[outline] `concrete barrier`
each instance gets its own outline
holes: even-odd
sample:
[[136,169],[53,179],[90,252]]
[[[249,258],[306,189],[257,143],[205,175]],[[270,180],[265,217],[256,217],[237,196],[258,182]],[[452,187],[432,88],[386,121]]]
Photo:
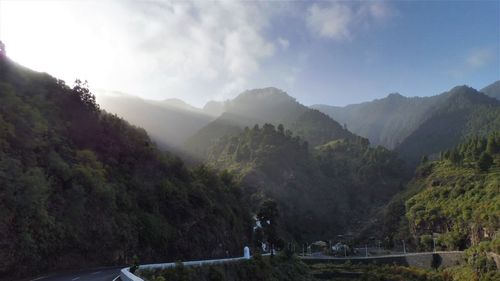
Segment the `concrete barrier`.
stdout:
[[[226,263],[231,262],[235,262],[250,259],[250,253],[245,250],[243,257],[230,258],[222,259],[204,260],[194,261],[188,261],[182,262],[183,265],[188,267],[193,266],[213,265]],[[138,270],[160,270],[175,267],[178,263],[173,262],[171,263],[166,263],[150,264],[140,265]],[[121,269],[120,278],[123,281],[144,281],[143,279],[137,276],[130,272],[130,267]],[[262,256],[266,256],[271,254],[265,254]]]
[[437,252],[415,253],[395,255],[376,256],[366,257],[355,257],[339,258],[323,256],[321,257],[303,257],[302,260],[306,263],[310,264],[321,263],[329,263],[342,264],[348,261],[354,264],[373,264],[371,263],[408,266],[430,269],[431,268],[448,267],[463,263],[465,260],[464,252],[458,251],[451,251],[449,252]]

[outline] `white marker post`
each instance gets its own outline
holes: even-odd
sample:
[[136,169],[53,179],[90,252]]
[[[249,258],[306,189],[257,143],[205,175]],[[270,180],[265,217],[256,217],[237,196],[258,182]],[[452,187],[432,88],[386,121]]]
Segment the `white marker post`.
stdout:
[[245,246],[244,249],[244,258],[246,259],[250,259],[250,250],[248,246]]

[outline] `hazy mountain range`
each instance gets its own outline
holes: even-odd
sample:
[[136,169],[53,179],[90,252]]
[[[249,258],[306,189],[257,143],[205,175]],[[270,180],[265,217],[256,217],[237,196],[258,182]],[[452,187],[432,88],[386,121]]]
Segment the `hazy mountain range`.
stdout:
[[97,101],[103,109],[111,113],[116,114],[133,124],[144,128],[148,133],[161,147],[175,150],[181,147],[187,139],[217,117],[201,109],[196,108],[178,99],[169,99],[162,101],[145,100],[138,97],[121,93],[100,91],[97,97]]
[[500,109],[500,101],[490,97],[498,97],[500,93],[500,85],[498,81],[486,87],[481,92],[466,86],[457,86],[449,91],[435,96],[425,97],[405,97],[399,94],[391,94],[384,98],[368,102],[340,107],[324,105],[315,105],[311,107],[322,111],[341,123],[345,124],[349,130],[370,140],[372,144],[377,144],[399,151],[408,161],[415,162],[421,155],[430,155],[455,145],[466,138],[479,133],[483,135],[492,130],[500,127],[499,113]]
[[246,127],[267,123],[276,125],[281,124],[314,146],[339,138],[355,138],[355,134],[369,139],[371,145],[380,145],[399,151],[404,159],[414,165],[422,155],[432,155],[457,144],[469,136],[477,134],[484,134],[500,126],[498,117],[499,101],[487,96],[499,98],[500,94],[500,82],[498,81],[478,91],[466,86],[459,86],[438,95],[425,97],[407,97],[394,93],[382,99],[342,107],[323,105],[304,106],[286,93],[276,88],[257,89],[245,91],[233,99],[222,102],[211,101],[202,108],[191,106],[179,99],[170,99],[163,101],[150,101],[123,94],[99,95],[98,101],[103,108],[124,118],[133,124],[145,128],[156,142],[167,149],[186,152],[202,158],[207,149],[219,138],[229,133],[235,133]]

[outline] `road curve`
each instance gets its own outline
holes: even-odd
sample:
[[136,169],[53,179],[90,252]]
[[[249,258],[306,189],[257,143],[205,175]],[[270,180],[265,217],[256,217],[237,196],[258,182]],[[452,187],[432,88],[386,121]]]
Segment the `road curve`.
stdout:
[[107,267],[103,268],[99,268],[83,270],[62,273],[44,274],[28,279],[24,279],[19,281],[112,281],[116,279],[119,275],[121,267]]

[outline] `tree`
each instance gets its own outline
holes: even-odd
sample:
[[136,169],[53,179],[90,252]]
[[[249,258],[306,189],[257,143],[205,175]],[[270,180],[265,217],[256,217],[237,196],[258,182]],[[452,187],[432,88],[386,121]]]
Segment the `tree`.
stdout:
[[421,163],[424,164],[428,162],[429,160],[427,155],[424,155],[421,160]]
[[499,152],[500,148],[500,144],[498,143],[497,142],[494,136],[495,135],[490,135],[487,142],[486,151],[491,155],[495,154],[495,153]]
[[99,111],[99,106],[96,101],[95,97],[90,91],[88,87],[88,82],[86,81],[82,82],[81,80],[77,79],[75,80],[75,84],[73,87],[73,92],[76,96],[80,97],[79,98],[87,108],[93,111]]
[[268,199],[262,204],[257,216],[263,228],[264,233],[267,237],[268,242],[275,245],[279,238],[277,234],[277,220],[279,216],[279,212],[277,204],[274,200]]
[[279,134],[284,135],[284,126],[281,124],[279,124],[277,128]]
[[485,152],[483,152],[480,157],[477,163],[477,166],[480,171],[484,171],[485,172],[489,170],[493,164],[493,159],[489,153]]
[[455,164],[455,165],[459,165],[461,163],[462,159],[462,157],[457,150],[458,149],[452,149],[450,153],[450,158],[451,162]]

